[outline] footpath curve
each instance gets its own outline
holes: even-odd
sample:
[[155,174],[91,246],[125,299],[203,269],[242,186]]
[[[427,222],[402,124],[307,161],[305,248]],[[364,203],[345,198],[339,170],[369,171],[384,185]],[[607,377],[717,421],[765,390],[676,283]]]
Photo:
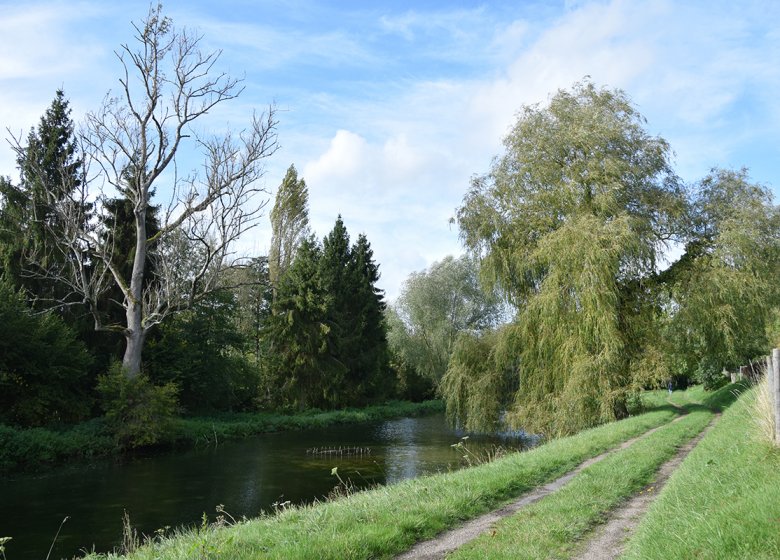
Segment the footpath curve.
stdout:
[[432,539],[419,542],[407,551],[395,557],[395,560],[436,560],[440,559],[483,534],[491,530],[494,524],[503,519],[516,513],[523,508],[536,502],[563,487],[583,470],[615,453],[626,449],[636,442],[648,436],[667,425],[681,420],[684,416],[678,416],[669,422],[628,440],[613,448],[585,461],[569,472],[555,480],[525,494],[515,501],[503,507],[473,519],[454,529],[444,532]]

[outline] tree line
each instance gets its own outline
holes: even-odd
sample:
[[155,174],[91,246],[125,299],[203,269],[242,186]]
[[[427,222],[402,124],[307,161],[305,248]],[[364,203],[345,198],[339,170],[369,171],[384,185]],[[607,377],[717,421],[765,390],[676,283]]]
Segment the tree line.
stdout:
[[[266,159],[276,152],[275,108],[251,116],[245,130],[210,136],[195,131],[192,124],[241,93],[241,82],[215,70],[220,53],[201,51],[199,35],[175,27],[157,6],[135,28],[135,43],[122,45],[117,55],[121,70],[118,91],[109,93],[100,109],[87,114],[77,133],[65,92],[57,91],[53,102],[26,138],[13,138],[19,181],[0,178],[0,422],[25,427],[79,421],[104,413],[129,445],[155,443],[154,424],[161,426],[174,415],[264,409],[331,408],[362,405],[395,397],[396,388],[388,357],[383,292],[376,287],[380,272],[367,237],[359,235],[353,244],[340,216],[322,242],[308,231],[308,189],[292,165],[277,192],[271,218],[272,240],[269,255],[250,259],[235,252],[238,239],[258,225],[269,197],[258,185]],[[186,174],[181,163],[197,152],[202,156],[202,168]]]
[[[492,430],[503,424],[552,435],[566,434],[626,415],[632,400],[645,388],[698,382],[713,388],[727,379],[721,372],[763,355],[779,341],[780,215],[769,188],[751,181],[747,170],[715,169],[695,184],[685,184],[672,170],[670,144],[646,131],[645,121],[623,91],[597,87],[587,80],[552,96],[548,104],[523,107],[504,142],[505,149],[486,174],[475,177],[456,214],[462,240],[474,265],[468,280],[452,278],[442,271],[454,262],[449,259],[408,280],[391,324],[390,342],[408,366],[425,375],[445,400],[452,421],[473,430]],[[468,290],[478,276],[488,297],[499,296],[513,311],[510,319],[497,325],[486,308],[478,315],[483,321],[464,321],[469,309],[479,309],[484,297]],[[426,299],[428,285],[437,282],[445,288],[442,302]],[[450,304],[466,293],[473,294],[449,316]]]
[[[414,399],[443,396],[452,421],[471,430],[492,430],[505,424],[551,435],[566,434],[626,415],[640,389],[699,381],[713,387],[723,380],[721,371],[763,354],[780,332],[778,276],[780,215],[768,188],[751,181],[747,170],[716,169],[696,183],[687,184],[674,173],[668,141],[647,132],[644,119],[624,93],[585,81],[553,94],[548,103],[523,107],[489,171],[474,178],[455,217],[466,252],[409,276],[396,303],[388,307],[377,285],[380,270],[366,236],[352,240],[340,215],[323,240],[310,234],[307,185],[292,165],[278,189],[270,215],[272,239],[268,256],[249,258],[236,253],[237,241],[258,224],[270,197],[258,185],[266,159],[277,151],[275,108],[250,116],[245,130],[209,136],[195,130],[194,123],[241,93],[241,82],[216,71],[219,53],[201,51],[199,36],[177,27],[155,6],[135,28],[134,43],[119,48],[120,84],[76,131],[62,90],[26,138],[14,139],[19,180],[0,177],[0,422],[23,427],[77,421],[104,414],[127,444],[152,444],[171,415],[266,409],[333,408],[365,404],[398,396]],[[199,169],[186,174],[184,165],[196,153],[203,158]]]

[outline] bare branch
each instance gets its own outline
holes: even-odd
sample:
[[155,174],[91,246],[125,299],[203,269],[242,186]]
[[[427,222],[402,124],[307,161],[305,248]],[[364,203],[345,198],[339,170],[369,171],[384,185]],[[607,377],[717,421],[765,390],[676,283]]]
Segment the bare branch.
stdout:
[[[244,89],[240,81],[216,70],[221,53],[200,51],[201,36],[174,27],[158,6],[152,7],[144,21],[134,25],[135,43],[121,45],[116,54],[121,70],[118,92],[107,94],[100,109],[87,115],[81,141],[85,165],[81,184],[61,186],[70,196],[60,200],[56,212],[67,226],[56,232],[56,250],[61,253],[61,270],[49,270],[39,266],[33,273],[55,277],[92,310],[96,328],[122,331],[127,341],[124,364],[132,376],[138,372],[145,333],[168,316],[191,306],[222,287],[225,271],[242,266],[245,260],[235,255],[235,244],[241,235],[256,225],[268,200],[258,182],[264,172],[263,161],[277,150],[275,108],[251,116],[249,127],[240,133],[201,139],[196,136],[190,145],[201,150],[204,159],[202,179],[194,172],[180,176],[178,159],[184,154],[185,141],[193,138],[192,124],[222,103],[237,98]],[[120,253],[120,232],[126,230],[106,203],[113,198],[93,195],[95,189],[101,192],[106,187],[128,200],[132,208],[134,247],[129,265]],[[109,291],[121,291],[126,319],[124,325],[103,325],[100,309],[110,300]],[[170,193],[162,226],[151,232],[147,221],[153,195],[159,185]],[[31,256],[33,262],[46,262],[41,255]],[[87,216],[84,209],[93,206],[95,210]],[[163,182],[171,173],[174,181]]]

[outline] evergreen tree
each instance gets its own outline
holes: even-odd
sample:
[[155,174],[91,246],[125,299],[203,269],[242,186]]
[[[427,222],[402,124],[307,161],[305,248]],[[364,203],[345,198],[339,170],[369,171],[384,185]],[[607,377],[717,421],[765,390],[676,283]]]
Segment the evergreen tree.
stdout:
[[[349,235],[339,215],[332,231],[323,239],[323,247],[317,273],[323,298],[325,313],[325,320],[329,328],[326,351],[332,360],[340,364],[344,375],[337,377],[331,376],[326,380],[327,390],[331,397],[333,406],[343,405],[352,400],[354,395],[348,393],[348,388],[345,382],[353,373],[350,367],[351,358],[348,354],[355,346],[356,339],[359,335],[355,330],[354,312],[352,308],[355,279],[351,269],[351,253]],[[354,385],[349,390],[354,390]]]
[[392,389],[389,373],[386,328],[383,318],[384,304],[382,292],[375,287],[379,277],[378,267],[373,260],[373,252],[365,235],[360,235],[357,242],[351,246],[348,233],[339,215],[332,231],[324,239],[322,257],[320,261],[319,274],[323,291],[326,295],[326,314],[330,332],[328,350],[335,361],[343,365],[345,373],[344,380],[338,380],[341,386],[331,391],[337,398],[335,405],[351,404],[364,404],[368,401],[388,394]]
[[[78,156],[69,104],[62,90],[58,90],[53,101],[40,120],[38,127],[30,130],[26,145],[17,148],[17,163],[20,174],[20,184],[16,188],[6,179],[0,188],[3,199],[2,218],[4,235],[6,239],[3,257],[5,274],[12,282],[23,287],[32,301],[41,300],[39,307],[51,307],[58,303],[75,303],[68,289],[54,281],[65,259],[81,257],[64,253],[56,241],[57,237],[63,235],[68,224],[63,223],[56,207],[69,197],[78,200],[78,190],[81,184],[82,162]],[[81,212],[84,222],[88,219],[89,204],[81,202]],[[30,273],[33,266],[35,274]]]
[[300,247],[292,264],[280,281],[272,313],[267,322],[266,336],[269,342],[266,365],[269,375],[282,389],[282,399],[301,408],[358,405],[390,395],[394,389],[389,372],[383,294],[375,287],[379,274],[369,242],[362,234],[352,247],[347,231],[340,216],[332,231],[325,237],[321,246],[313,239],[306,240]]
[[373,261],[373,251],[365,234],[360,234],[352,250],[351,264],[355,274],[353,298],[354,317],[353,321],[357,334],[354,347],[348,350],[347,358],[354,356],[349,366],[352,381],[355,385],[357,398],[364,402],[388,397],[395,392],[395,383],[389,368],[389,355],[386,324],[384,320],[384,312],[386,308],[383,291],[377,288],[376,284],[380,277],[378,265]]
[[269,378],[275,380],[281,403],[294,406],[301,410],[312,407],[330,407],[333,399],[332,389],[338,386],[343,374],[343,366],[335,361],[328,349],[331,329],[326,320],[327,301],[318,274],[322,250],[314,239],[310,238],[301,243],[291,267],[281,279],[266,330],[269,347],[266,363]]

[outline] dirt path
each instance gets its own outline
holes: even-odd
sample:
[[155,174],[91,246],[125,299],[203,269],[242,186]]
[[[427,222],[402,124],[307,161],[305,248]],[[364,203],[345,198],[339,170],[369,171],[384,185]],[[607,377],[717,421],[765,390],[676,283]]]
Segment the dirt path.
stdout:
[[[514,514],[524,507],[534,503],[549,494],[561,488],[584,469],[602,460],[613,453],[627,448],[635,442],[651,434],[664,426],[659,426],[648,431],[641,435],[626,441],[617,447],[585,461],[573,470],[557,479],[526,494],[516,501],[505,506],[476,518],[457,528],[442,533],[433,539],[417,543],[413,548],[395,558],[397,560],[429,560],[442,559],[446,555],[491,529],[494,524],[504,518]],[[672,422],[680,420],[681,416],[676,418]]]
[[706,428],[698,435],[683,446],[673,458],[662,465],[657,473],[655,482],[623,505],[613,511],[607,523],[598,529],[595,535],[587,542],[586,547],[575,560],[611,560],[619,557],[624,550],[627,541],[633,534],[639,522],[672,474],[690,452],[709,431],[719,416],[718,413]]

